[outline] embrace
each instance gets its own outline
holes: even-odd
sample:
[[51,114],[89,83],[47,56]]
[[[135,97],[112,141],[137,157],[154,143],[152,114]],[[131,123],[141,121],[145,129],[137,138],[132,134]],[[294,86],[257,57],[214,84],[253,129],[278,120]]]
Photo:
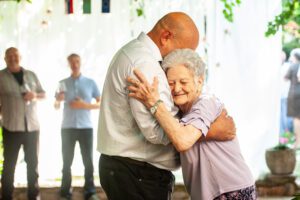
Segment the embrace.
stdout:
[[251,200],[256,199],[254,181],[250,171],[244,160],[240,150],[233,120],[227,113],[221,101],[213,95],[203,92],[205,64],[195,51],[199,41],[199,33],[192,19],[184,13],[175,12],[168,14],[158,21],[152,30],[147,34],[141,33],[138,38],[132,41],[120,49],[111,62],[104,86],[100,111],[99,136],[98,148],[101,153],[99,164],[100,182],[110,200],[126,199],[131,200],[164,200],[171,199],[175,179],[171,171],[181,166],[185,185],[192,200]]

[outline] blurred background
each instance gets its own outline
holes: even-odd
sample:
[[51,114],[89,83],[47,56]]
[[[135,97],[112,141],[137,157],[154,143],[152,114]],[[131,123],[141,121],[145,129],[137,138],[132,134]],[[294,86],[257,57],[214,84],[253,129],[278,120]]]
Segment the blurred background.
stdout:
[[[265,0],[117,0],[107,1],[103,0],[73,1],[73,12],[68,9],[69,1],[57,0],[0,0],[0,69],[5,68],[4,53],[7,48],[13,46],[20,50],[22,57],[22,66],[35,72],[38,76],[47,94],[47,98],[39,104],[39,117],[41,125],[40,152],[40,184],[46,186],[58,186],[61,175],[62,164],[60,131],[62,112],[53,108],[55,91],[58,86],[58,81],[70,75],[66,57],[72,53],[78,53],[82,58],[82,73],[95,80],[100,88],[102,88],[107,69],[114,53],[127,42],[137,37],[141,31],[148,32],[160,17],[171,11],[183,11],[190,15],[196,23],[200,31],[201,40],[197,50],[208,64],[207,77],[207,86],[209,90],[219,96],[224,102],[228,111],[233,117],[236,123],[238,136],[243,154],[256,179],[262,178],[269,170],[266,165],[265,156],[266,149],[274,147],[279,143],[292,147],[295,139],[293,133],[288,130],[280,131],[282,69],[282,64],[289,61],[282,59],[284,49],[287,60],[292,49],[299,48],[299,8],[299,1]],[[82,185],[83,167],[78,147],[72,169],[78,185]],[[26,184],[26,166],[20,154],[16,171],[15,182],[21,186]],[[93,115],[96,137],[98,118],[98,111],[94,111]],[[287,9],[291,9],[290,4],[296,6],[289,16],[280,14]],[[95,169],[97,170],[99,154],[95,149],[94,158]],[[177,183],[182,183],[181,171],[176,171]],[[297,164],[294,174],[300,175],[300,165]],[[95,178],[99,172],[95,171]]]

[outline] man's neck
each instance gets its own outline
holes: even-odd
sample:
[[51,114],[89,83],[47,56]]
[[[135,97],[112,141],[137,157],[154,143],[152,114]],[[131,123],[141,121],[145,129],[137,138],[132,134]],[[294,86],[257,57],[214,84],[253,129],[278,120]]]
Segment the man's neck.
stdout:
[[15,66],[11,67],[13,66],[9,66],[7,67],[10,72],[12,73],[16,73],[21,71],[23,69],[19,66]]
[[71,74],[72,78],[76,79],[80,77],[81,73],[82,72],[74,72]]
[[159,39],[153,31],[151,31],[147,33],[148,36],[156,45],[158,47],[162,57],[163,55],[164,57],[164,53],[163,53],[159,43]]

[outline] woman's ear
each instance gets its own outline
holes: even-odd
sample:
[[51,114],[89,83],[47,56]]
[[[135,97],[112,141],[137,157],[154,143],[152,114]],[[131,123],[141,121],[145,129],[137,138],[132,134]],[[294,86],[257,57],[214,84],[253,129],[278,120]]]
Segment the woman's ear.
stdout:
[[199,76],[197,82],[197,90],[199,93],[202,89],[204,81],[204,76],[202,75],[203,76]]
[[204,82],[204,75],[200,76],[199,76],[198,80],[198,84],[202,86]]

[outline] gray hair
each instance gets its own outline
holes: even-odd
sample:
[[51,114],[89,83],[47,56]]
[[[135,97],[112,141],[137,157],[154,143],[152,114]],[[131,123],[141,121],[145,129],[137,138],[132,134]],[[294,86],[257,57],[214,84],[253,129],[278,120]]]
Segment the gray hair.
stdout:
[[199,55],[194,51],[190,49],[176,49],[167,55],[164,59],[162,63],[162,68],[166,71],[170,68],[171,68],[178,65],[183,65],[192,71],[196,77],[202,76],[204,74],[206,65]]
[[297,61],[300,61],[300,48],[296,48],[294,49],[290,52],[289,62],[290,60],[291,62],[291,58],[293,57],[297,59]]

